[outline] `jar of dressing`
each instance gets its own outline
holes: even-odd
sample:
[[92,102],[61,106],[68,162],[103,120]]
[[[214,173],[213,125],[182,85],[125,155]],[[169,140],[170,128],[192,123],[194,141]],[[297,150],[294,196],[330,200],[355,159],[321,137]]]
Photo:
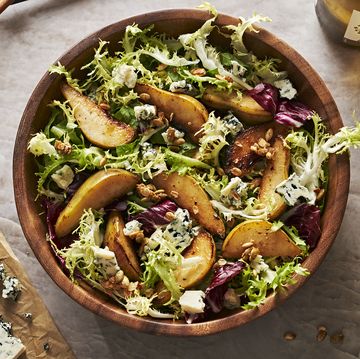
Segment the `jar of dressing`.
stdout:
[[360,0],[317,0],[315,8],[317,15],[322,26],[329,35],[338,42],[342,42],[348,45],[355,46],[360,46]]

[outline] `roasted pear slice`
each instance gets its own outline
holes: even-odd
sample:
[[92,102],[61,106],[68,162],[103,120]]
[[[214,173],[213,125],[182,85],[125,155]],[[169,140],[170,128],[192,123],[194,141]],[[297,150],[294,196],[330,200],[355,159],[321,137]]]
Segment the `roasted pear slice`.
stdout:
[[177,127],[185,131],[194,143],[198,143],[201,136],[201,134],[196,134],[201,130],[202,126],[208,119],[208,113],[204,105],[193,97],[182,94],[177,94],[166,91],[147,84],[136,84],[135,89],[138,94],[145,93],[151,97],[147,102],[154,105],[168,117],[173,116],[172,123]]
[[260,187],[259,198],[261,202],[271,209],[268,218],[272,220],[281,215],[285,210],[287,206],[281,195],[275,192],[276,186],[288,178],[289,174],[290,155],[290,151],[284,144],[284,140],[278,136],[275,140],[273,146],[274,151],[272,159],[267,160],[267,164],[265,169]]
[[184,258],[181,266],[175,273],[178,284],[185,289],[193,287],[200,283],[212,267],[215,261],[216,254],[215,243],[211,235],[205,231],[200,231],[198,235],[193,240],[191,244],[182,254]]
[[55,225],[55,232],[58,237],[62,237],[68,234],[77,227],[84,210],[90,208],[97,210],[102,208],[116,199],[123,196],[134,188],[140,179],[137,176],[125,170],[119,169],[111,169],[107,170],[101,170],[89,177],[79,188],[59,216]]
[[153,182],[156,187],[164,190],[166,194],[178,204],[182,208],[187,209],[195,220],[212,234],[218,235],[222,237],[225,235],[225,228],[223,223],[214,210],[205,191],[201,187],[192,177],[187,175],[182,176],[175,172],[168,174],[161,173],[153,178]]
[[261,125],[250,127],[238,134],[234,141],[228,149],[225,158],[225,164],[224,168],[226,173],[230,174],[232,169],[235,168],[240,169],[241,173],[240,177],[249,174],[257,163],[263,158],[250,149],[251,147],[258,142],[261,138],[265,139],[267,132],[272,130],[272,136],[269,140],[271,145],[275,136],[280,135],[285,136],[288,130],[285,126],[279,125],[273,122]]
[[222,254],[224,258],[241,258],[241,257],[245,250],[251,246],[250,243],[259,250],[259,254],[265,257],[279,256],[290,257],[295,257],[301,254],[301,250],[292,242],[285,232],[280,229],[274,232],[271,231],[272,225],[270,222],[261,220],[249,220],[241,223],[230,232],[223,243]]
[[138,257],[134,247],[134,243],[131,239],[124,235],[123,230],[125,225],[120,213],[115,211],[110,214],[107,223],[104,238],[104,245],[114,252],[118,263],[120,267],[123,271],[126,276],[132,281],[138,281],[141,273],[141,270]]
[[66,83],[62,83],[60,87],[62,94],[68,101],[74,112],[74,116],[81,130],[87,139],[93,144],[103,148],[114,148],[120,145],[128,143],[134,139],[136,132],[132,127],[124,123],[114,119],[110,116],[86,96],[83,95]]
[[239,96],[236,91],[229,92],[225,91],[220,91],[213,87],[208,87],[203,94],[201,101],[212,108],[225,111],[229,110],[246,124],[249,125],[256,125],[271,121],[273,117],[271,113],[264,110],[252,97],[245,94],[245,93]]

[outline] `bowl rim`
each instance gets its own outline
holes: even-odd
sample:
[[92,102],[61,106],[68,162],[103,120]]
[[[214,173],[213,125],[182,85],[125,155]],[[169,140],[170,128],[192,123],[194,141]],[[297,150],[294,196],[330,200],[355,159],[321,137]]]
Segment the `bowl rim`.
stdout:
[[[30,130],[30,125],[35,116],[37,108],[41,105],[42,98],[55,79],[55,75],[45,73],[30,96],[19,125],[13,155],[13,182],[17,213],[25,236],[37,259],[56,284],[69,296],[84,307],[122,326],[158,335],[193,336],[199,336],[213,334],[242,325],[266,314],[289,297],[308,280],[319,266],[333,243],[339,230],[346,207],[350,177],[350,163],[347,155],[333,156],[330,160],[336,162],[336,185],[334,193],[332,193],[333,203],[340,203],[336,216],[332,220],[331,228],[326,232],[328,245],[315,249],[303,263],[312,274],[308,277],[296,277],[298,283],[288,286],[286,294],[276,293],[267,298],[264,304],[257,309],[238,312],[227,316],[206,322],[188,325],[184,323],[174,323],[170,321],[158,321],[145,317],[139,317],[129,314],[109,299],[95,294],[94,290],[73,284],[60,268],[52,268],[52,262],[43,257],[35,244],[35,240],[28,224],[28,216],[26,204],[24,200],[26,193],[26,176],[17,176],[25,171],[25,156],[28,138]],[[208,13],[200,10],[186,9],[168,9],[132,16],[104,27],[89,35],[65,52],[55,63],[59,61],[65,66],[90,47],[95,47],[99,38],[105,39],[113,34],[124,30],[127,25],[137,23],[142,26],[166,19],[183,20],[189,19],[203,21],[210,19]],[[322,79],[306,60],[293,48],[265,29],[260,28],[260,33],[251,36],[259,37],[262,42],[272,47],[294,65],[300,73],[307,73],[307,78],[311,86],[315,89],[321,89],[321,98],[326,114],[331,114],[332,124],[337,130],[343,125],[338,109],[330,93]],[[215,24],[225,25],[239,23],[237,18],[219,13]]]

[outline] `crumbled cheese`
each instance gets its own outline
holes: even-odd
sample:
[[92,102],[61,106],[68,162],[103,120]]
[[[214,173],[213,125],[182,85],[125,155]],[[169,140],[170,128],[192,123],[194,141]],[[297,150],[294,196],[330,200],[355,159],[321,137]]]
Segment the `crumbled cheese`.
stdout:
[[223,122],[226,127],[231,135],[234,136],[238,134],[239,132],[243,131],[244,127],[240,120],[230,112],[229,113],[229,114],[222,119]]
[[275,191],[281,195],[282,195],[286,203],[291,206],[295,205],[299,198],[303,198],[309,203],[314,204],[316,199],[316,195],[313,191],[309,191],[306,187],[302,185],[300,181],[300,177],[294,173],[288,177],[289,178],[282,182],[276,187]]
[[126,223],[124,228],[123,231],[124,235],[129,236],[135,233],[140,231],[142,223],[136,220],[132,220],[132,221]]
[[60,188],[64,190],[66,190],[73,181],[74,177],[74,173],[70,166],[66,165],[62,167],[53,174],[52,173],[51,177],[53,180],[58,186]]
[[2,291],[2,297],[6,299],[7,298],[11,299],[15,301],[20,293],[21,291],[21,286],[19,280],[15,277],[13,277],[7,276],[3,282],[4,287]]
[[238,208],[242,206],[242,199],[247,197],[247,194],[248,184],[242,181],[242,179],[238,177],[233,177],[230,181],[220,192],[220,198],[223,203],[234,206]]
[[134,107],[135,116],[138,121],[142,121],[140,120],[146,121],[154,119],[156,117],[157,111],[156,106],[147,104],[145,104],[143,105]]
[[199,290],[186,290],[180,298],[179,301],[182,311],[191,314],[203,313],[205,308],[204,297],[205,299],[205,294],[203,291]]
[[192,91],[193,88],[191,84],[187,84],[186,81],[187,80],[179,80],[181,81],[176,81],[171,83],[169,89],[170,92],[177,93],[181,93],[188,92]]
[[295,89],[290,81],[291,80],[286,79],[285,80],[281,80],[277,81],[274,82],[274,86],[279,89],[280,93],[280,97],[286,98],[290,100],[294,98],[297,93],[297,90]]
[[92,248],[94,255],[94,263],[105,272],[108,277],[115,275],[119,270],[120,272],[120,268],[118,265],[115,255],[115,253],[109,250],[108,247],[102,248],[95,246],[90,247]]
[[174,213],[175,219],[167,225],[163,233],[164,238],[173,243],[182,250],[189,246],[193,238],[198,232],[198,227],[192,228],[192,222],[190,218],[189,212],[185,209],[178,208]]
[[113,80],[117,83],[121,85],[125,85],[129,88],[134,88],[136,84],[137,79],[137,75],[133,66],[130,66],[125,64],[121,64],[113,69],[112,74]]
[[141,143],[141,151],[143,159],[147,161],[151,161],[155,160],[158,154],[158,152],[150,143],[146,142],[145,141],[142,145]]
[[0,321],[0,358],[13,359],[19,358],[22,353],[25,352],[25,348],[20,339],[17,338],[11,335],[11,325],[12,324]]
[[272,270],[267,263],[266,263],[261,255],[258,255],[250,262],[250,266],[254,273],[260,275],[261,278],[267,283],[272,283],[274,280],[276,276],[276,271]]
[[[183,138],[185,135],[185,133],[177,129],[170,127],[169,126],[168,130],[162,133],[162,136],[166,144],[171,145],[173,144],[174,140],[181,138]],[[173,132],[172,136],[173,138],[172,140],[171,136],[169,140],[169,130],[170,128]]]
[[3,282],[5,280],[6,276],[6,271],[4,266],[1,262],[0,264],[0,281]]

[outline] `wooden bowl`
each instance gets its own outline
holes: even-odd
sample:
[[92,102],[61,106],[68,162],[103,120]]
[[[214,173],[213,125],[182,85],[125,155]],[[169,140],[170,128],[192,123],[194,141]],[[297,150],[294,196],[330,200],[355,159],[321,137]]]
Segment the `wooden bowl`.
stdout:
[[[60,77],[46,73],[40,81],[31,96],[24,112],[17,134],[13,162],[14,191],[19,218],[25,235],[38,260],[58,286],[77,302],[92,311],[123,326],[155,334],[186,336],[197,336],[211,334],[242,325],[269,312],[304,284],[306,278],[297,276],[297,283],[289,287],[285,294],[271,295],[260,308],[254,310],[225,312],[207,322],[189,325],[181,321],[161,320],[131,316],[108,297],[84,284],[80,286],[73,284],[60,268],[45,238],[47,230],[44,217],[39,215],[42,210],[38,202],[35,202],[36,192],[36,170],[33,156],[27,150],[27,145],[31,135],[43,128],[49,117],[50,110],[47,105],[54,99],[61,98],[59,87]],[[326,123],[330,132],[336,132],[343,124],[335,103],[326,86],[311,66],[296,51],[267,31],[262,29],[259,34],[251,33],[245,35],[246,44],[258,57],[270,56],[281,59],[281,68],[289,72],[289,76],[298,90],[300,100],[318,112]],[[74,68],[78,69],[89,61],[100,39],[109,41],[111,50],[117,48],[126,26],[137,22],[140,27],[155,23],[155,30],[175,36],[183,33],[194,32],[209,16],[206,12],[194,10],[166,10],[132,17],[106,27],[89,36],[72,48],[58,60],[69,69]],[[304,262],[304,265],[312,274],[321,263],[338,233],[346,206],[349,183],[349,161],[347,156],[332,156],[329,162],[330,180],[325,211],[322,220],[322,235],[316,248]],[[236,18],[220,14],[216,22],[220,26],[238,23]],[[229,43],[224,43],[224,38],[215,34],[212,38],[212,43],[227,47]]]

